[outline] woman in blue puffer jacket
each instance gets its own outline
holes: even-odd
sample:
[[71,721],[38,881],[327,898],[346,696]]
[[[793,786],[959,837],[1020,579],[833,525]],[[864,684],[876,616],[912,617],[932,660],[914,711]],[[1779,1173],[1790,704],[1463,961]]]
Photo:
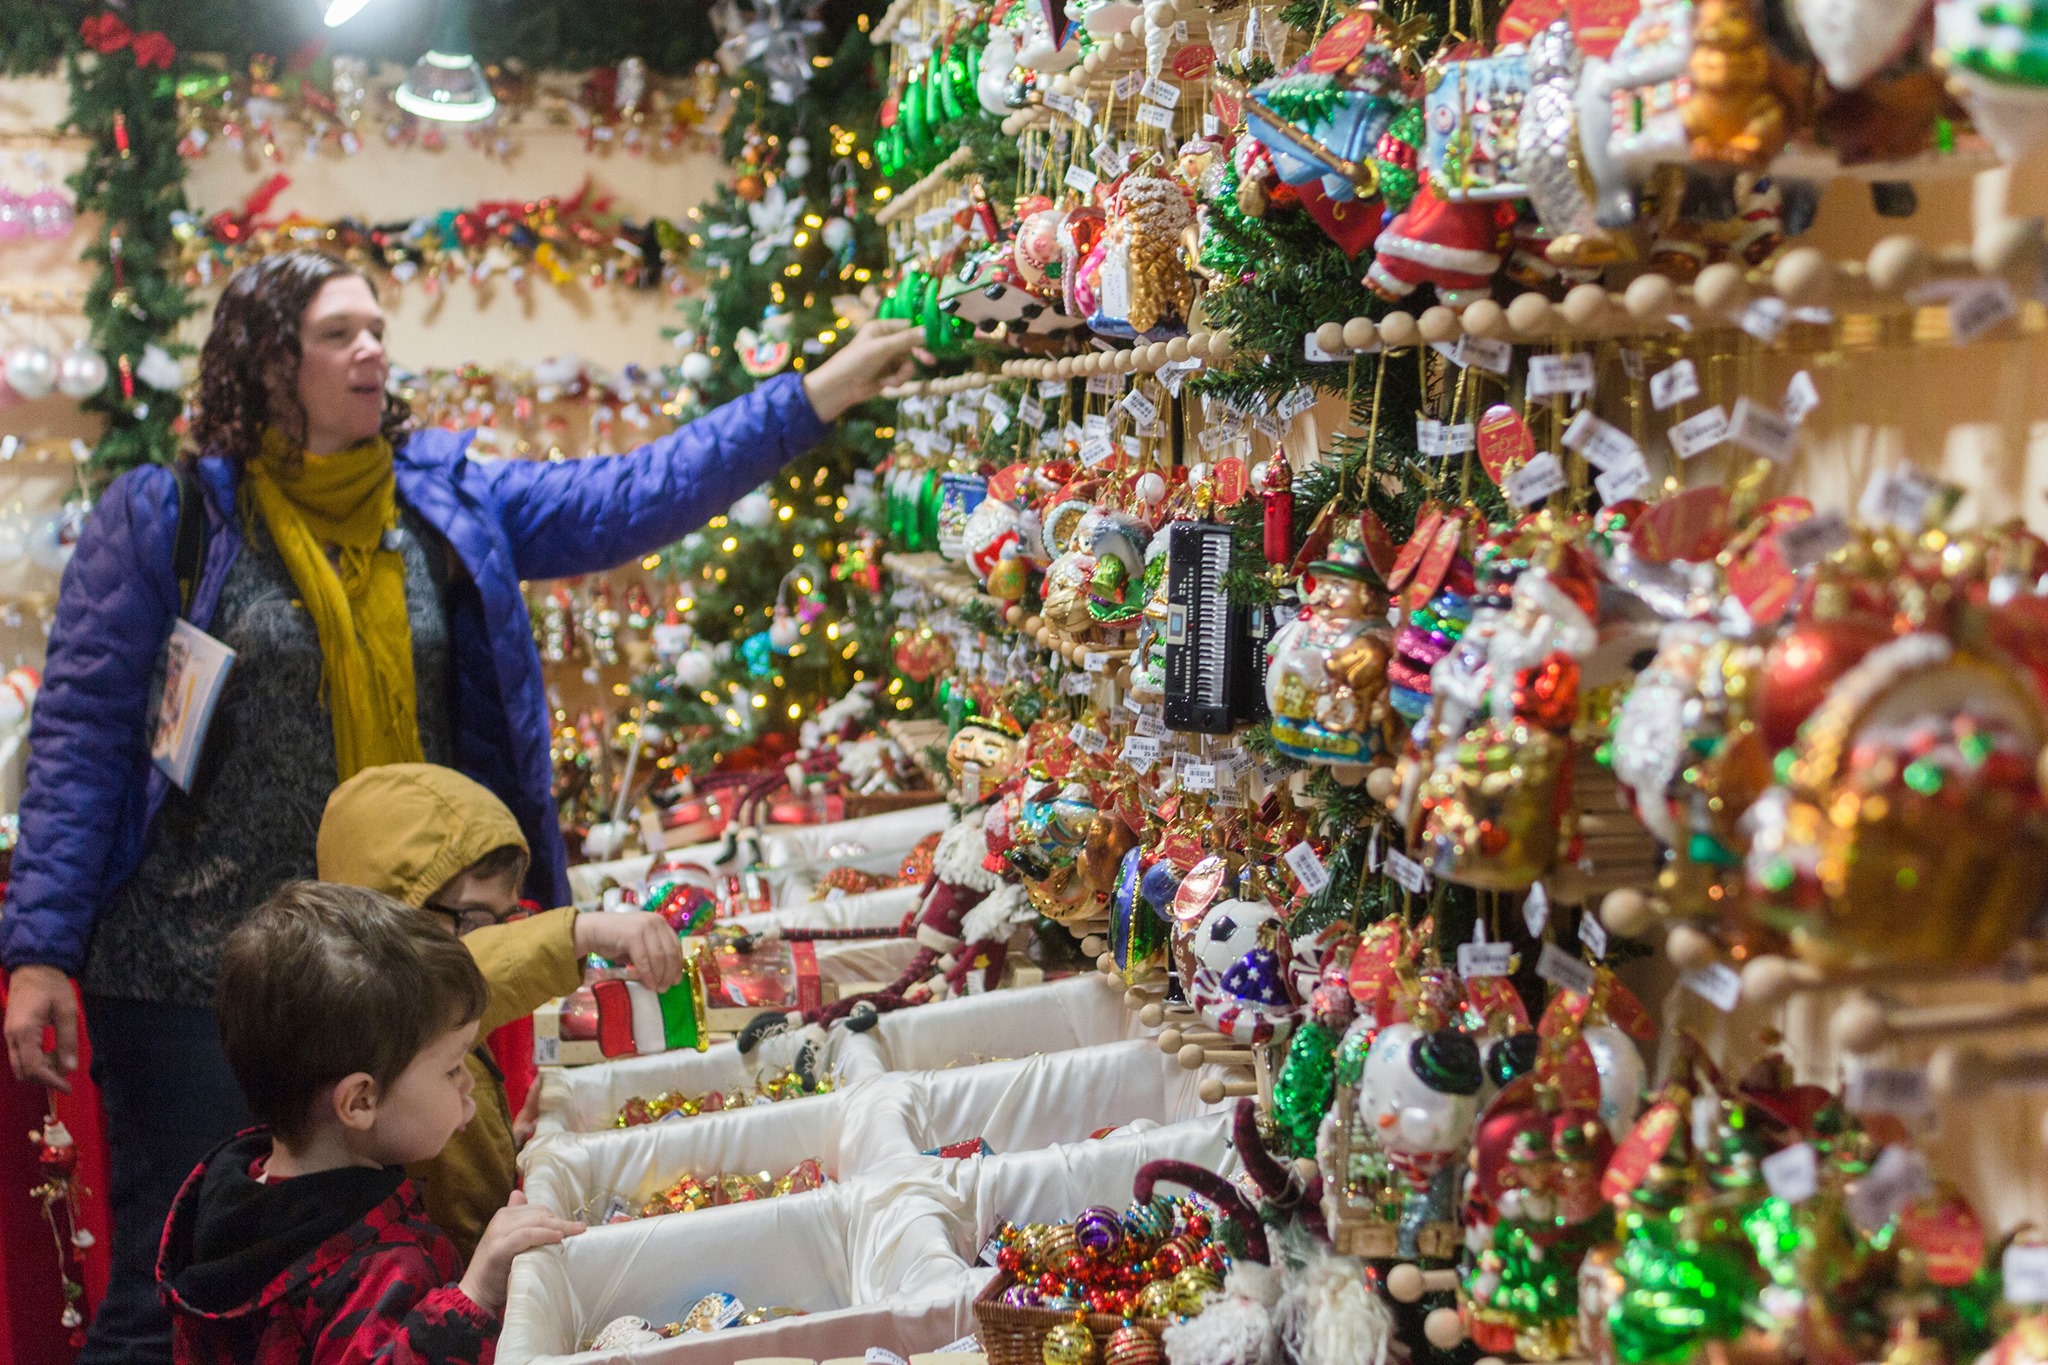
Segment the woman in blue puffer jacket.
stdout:
[[[283,882],[315,875],[315,837],[329,792],[364,766],[422,760],[457,767],[491,788],[516,814],[533,854],[528,892],[548,905],[567,902],[565,856],[551,794],[550,713],[520,581],[592,573],[641,556],[690,532],[815,443],[841,411],[875,394],[915,343],[901,323],[873,323],[808,376],[783,375],[671,435],[621,456],[548,463],[470,458],[467,434],[411,429],[406,404],[388,390],[383,316],[368,280],[334,257],[300,250],[253,263],[229,281],[204,348],[194,436],[203,453],[185,487],[202,502],[207,532],[195,582],[177,581],[180,477],[160,466],[126,473],[101,498],[66,570],[33,725],[19,845],[0,927],[0,962],[9,971],[5,1034],[15,1075],[65,1089],[78,1052],[74,978],[81,982],[112,1157],[113,1278],[79,1362],[170,1360],[168,1320],[156,1300],[152,1262],[175,1188],[208,1150],[249,1121],[220,1050],[211,1006],[219,944]],[[167,640],[189,590],[185,618],[237,652],[188,792],[169,784],[149,753]]]

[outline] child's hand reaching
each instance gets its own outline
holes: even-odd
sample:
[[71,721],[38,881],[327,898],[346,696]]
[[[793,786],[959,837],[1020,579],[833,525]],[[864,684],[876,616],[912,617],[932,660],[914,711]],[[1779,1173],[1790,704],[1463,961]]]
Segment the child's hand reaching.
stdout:
[[577,915],[574,925],[574,947],[579,954],[597,954],[616,964],[631,964],[639,980],[651,989],[662,992],[677,984],[683,973],[683,955],[677,934],[661,916],[646,911],[624,912],[586,912]]
[[528,1204],[523,1193],[514,1190],[506,1207],[494,1215],[485,1229],[458,1288],[475,1303],[495,1314],[502,1314],[506,1301],[510,1269],[514,1258],[525,1251],[561,1242],[564,1238],[585,1231],[583,1223],[561,1218],[546,1209]]

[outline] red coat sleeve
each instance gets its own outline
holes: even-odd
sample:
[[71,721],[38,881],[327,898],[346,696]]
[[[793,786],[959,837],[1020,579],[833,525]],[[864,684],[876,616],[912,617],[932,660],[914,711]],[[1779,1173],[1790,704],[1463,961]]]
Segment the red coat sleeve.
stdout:
[[444,1283],[431,1257],[420,1247],[405,1247],[367,1258],[326,1317],[308,1355],[308,1365],[491,1365],[501,1324],[498,1316],[475,1303],[458,1286]]

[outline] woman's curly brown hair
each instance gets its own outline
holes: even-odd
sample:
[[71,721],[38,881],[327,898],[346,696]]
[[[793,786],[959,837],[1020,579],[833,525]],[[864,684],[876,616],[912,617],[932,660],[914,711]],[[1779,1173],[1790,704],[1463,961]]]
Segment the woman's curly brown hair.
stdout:
[[[199,391],[191,431],[199,454],[224,456],[239,466],[259,453],[264,429],[273,424],[300,445],[305,439],[306,416],[297,397],[296,375],[301,354],[300,321],[308,305],[330,279],[362,275],[340,259],[320,251],[300,249],[266,257],[235,272],[216,306],[211,328],[201,353]],[[389,390],[384,394],[380,433],[396,446],[411,424],[411,408],[404,398]]]

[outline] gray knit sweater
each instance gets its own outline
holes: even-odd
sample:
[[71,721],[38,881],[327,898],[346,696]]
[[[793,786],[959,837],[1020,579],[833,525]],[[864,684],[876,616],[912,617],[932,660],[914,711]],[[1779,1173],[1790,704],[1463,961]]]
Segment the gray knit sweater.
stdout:
[[[220,948],[227,935],[280,884],[316,875],[316,832],[337,776],[331,717],[320,696],[322,663],[317,632],[266,529],[255,524],[223,585],[212,633],[238,653],[209,729],[192,795],[171,789],[135,875],[111,900],[96,924],[83,981],[89,994],[190,1006],[212,1004]],[[401,508],[401,534],[416,678],[420,738],[427,762],[448,763],[452,740],[446,546],[411,510]]]

